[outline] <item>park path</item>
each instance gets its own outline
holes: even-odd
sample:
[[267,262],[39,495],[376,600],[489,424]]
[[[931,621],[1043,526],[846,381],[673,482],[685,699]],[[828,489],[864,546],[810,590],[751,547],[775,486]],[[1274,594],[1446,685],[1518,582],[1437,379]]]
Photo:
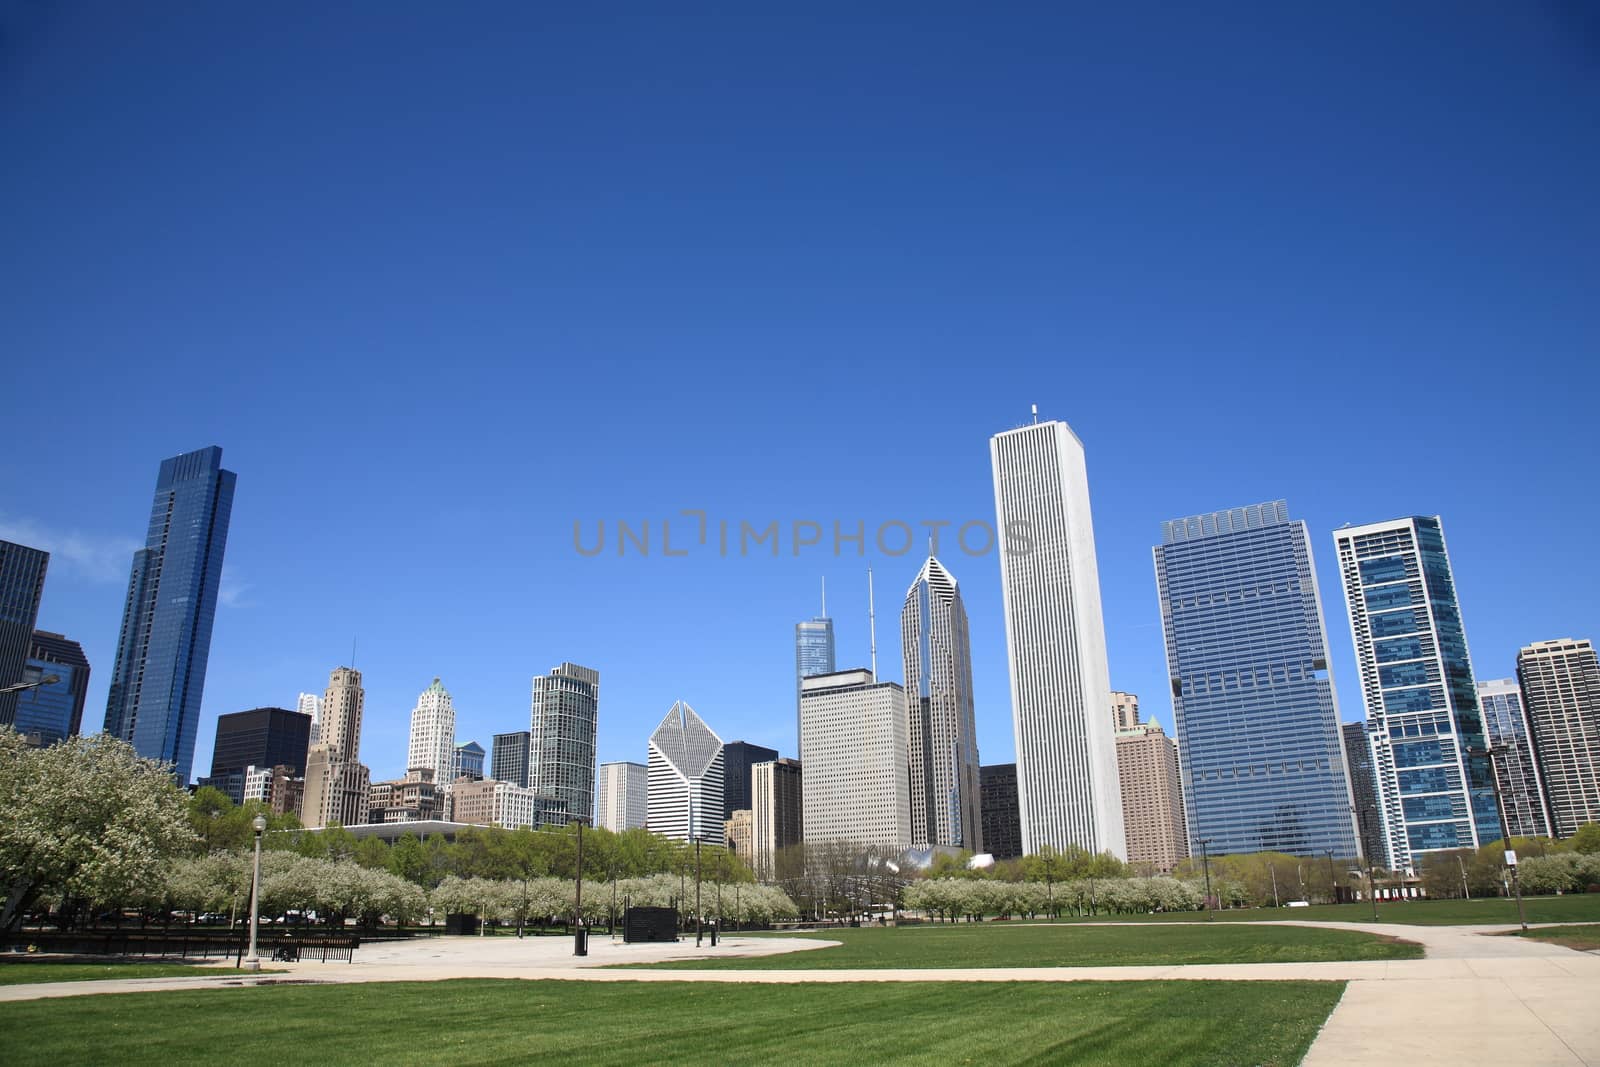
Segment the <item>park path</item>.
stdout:
[[574,958],[568,938],[443,938],[364,945],[354,963],[273,964],[287,973],[246,978],[229,968],[215,976],[0,986],[0,1002],[102,993],[228,987],[289,982],[344,983],[489,978],[643,982],[803,983],[807,982],[1239,980],[1344,980],[1348,987],[1303,1063],[1310,1067],[1382,1062],[1414,1067],[1436,1064],[1552,1065],[1600,1067],[1600,957],[1529,939],[1495,936],[1503,927],[1425,927],[1304,921],[1292,925],[1358,930],[1419,941],[1428,955],[1419,960],[1073,968],[806,970],[671,970],[605,969],[617,963],[767,954],[825,947],[833,943],[814,939],[725,937],[720,946],[696,951],[693,945],[620,945],[602,937],[591,940],[589,957]]

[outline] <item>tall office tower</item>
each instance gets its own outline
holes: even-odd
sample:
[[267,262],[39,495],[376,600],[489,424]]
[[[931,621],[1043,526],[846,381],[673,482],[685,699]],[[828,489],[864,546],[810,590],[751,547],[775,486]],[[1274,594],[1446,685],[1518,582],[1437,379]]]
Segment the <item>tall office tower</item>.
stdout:
[[308,827],[321,827],[335,823],[348,826],[365,822],[369,811],[370,772],[358,759],[364,704],[361,673],[353,668],[339,667],[331,673],[329,685],[324,695],[321,740],[309,748],[306,758],[305,781],[301,797],[301,823]]
[[440,677],[435,677],[430,685],[421,693],[411,714],[407,763],[407,771],[423,767],[433,772],[435,782],[445,785],[454,780],[456,767],[455,714],[450,694],[442,685]]
[[1195,852],[1205,840],[1212,855],[1268,851],[1313,857],[1331,849],[1337,858],[1355,858],[1358,846],[1340,731],[1340,721],[1309,537],[1304,521],[1291,519],[1282,500],[1166,522],[1154,557],[1190,841]]
[[485,780],[485,761],[487,754],[481,745],[474,740],[455,745],[450,766],[452,770],[452,780],[463,778],[474,781]]
[[1139,703],[1137,695],[1114,690],[1110,695],[1113,720],[1116,731],[1129,729],[1140,725]]
[[937,559],[930,556],[907,591],[901,614],[903,661],[907,694],[912,843],[918,848],[946,846],[983,852],[979,776],[968,621],[958,583]]
[[646,765],[628,761],[614,761],[600,764],[597,825],[617,833],[646,827],[648,814],[648,770]]
[[1033,854],[1044,845],[1060,848],[1073,845],[1123,856],[1125,844],[1109,698],[1109,678],[1085,459],[1082,444],[1065,422],[1054,421],[1029,425],[993,436],[990,445],[995,495],[1024,853]]
[[983,837],[986,849],[996,860],[1020,858],[1023,854],[1016,763],[980,766],[981,815],[983,823]]
[[685,701],[675,703],[648,740],[648,826],[651,832],[677,840],[697,840],[714,845],[723,845],[725,822],[723,811],[724,776],[723,743]]
[[803,827],[803,779],[801,762],[780,757],[774,761],[755,764],[752,768],[751,822],[752,826],[751,852],[754,872],[765,882],[776,877],[778,852],[801,843]]
[[1600,660],[1591,641],[1566,639],[1537,642],[1518,651],[1517,670],[1537,762],[1545,788],[1554,837],[1567,838],[1585,823],[1600,822]]
[[[48,552],[0,540],[0,688],[33,679],[26,678],[26,662],[30,653],[49,557]],[[18,692],[0,693],[0,727],[14,724]]]
[[494,734],[491,749],[491,769],[489,777],[495,780],[508,782],[524,787],[528,787],[530,734],[526,731]]
[[751,809],[751,794],[752,768],[755,764],[776,760],[779,754],[773,749],[741,741],[724,744],[724,819],[731,818],[733,811]]
[[299,693],[298,698],[297,709],[299,713],[307,715],[311,718],[311,726],[309,744],[314,745],[320,742],[320,730],[322,707],[322,696],[312,693]]
[[1382,822],[1375,778],[1365,721],[1343,723],[1341,728],[1362,855],[1369,863],[1380,864],[1386,861],[1387,851],[1383,844]]
[[268,769],[281,765],[289,768],[293,775],[304,773],[308,754],[310,723],[308,718],[300,713],[279,708],[258,708],[251,710],[221,715],[218,719],[210,773],[212,777],[243,771],[248,767]]
[[822,615],[796,624],[795,633],[797,752],[799,743],[801,682],[803,678],[835,672],[835,649],[833,621],[827,616],[824,587]]
[[748,809],[736,810],[724,823],[724,838],[727,849],[737,857],[753,866],[752,844],[753,830],[752,812]]
[[529,784],[535,791],[562,799],[571,818],[593,819],[599,676],[598,671],[565,662],[547,674],[533,678],[529,775]]
[[145,547],[134,555],[105,717],[104,732],[131,743],[140,756],[172,763],[179,784],[189,781],[236,478],[234,473],[221,468],[222,448],[213,446],[167,459],[160,466]]
[[1166,736],[1158,723],[1137,723],[1137,710],[1133,711],[1134,724],[1116,733],[1116,742],[1127,847],[1128,862],[1148,872],[1170,874],[1178,862],[1190,855],[1176,741]]
[[1488,758],[1469,755],[1468,749],[1483,749],[1485,738],[1467,645],[1440,519],[1419,516],[1338,529],[1334,536],[1366,709],[1366,720],[1387,857],[1374,857],[1390,870],[1413,868],[1420,855],[1433,851],[1478,847],[1501,838]]
[[59,680],[18,694],[14,725],[30,744],[46,747],[66,738],[79,735],[90,672],[90,666],[80,645],[60,634],[34,630],[24,673],[42,678],[54,676]]
[[1522,837],[1551,836],[1551,822],[1546,800],[1546,792],[1534,754],[1520,689],[1516,678],[1478,681],[1477,690],[1486,736],[1495,752],[1494,769],[1504,808],[1509,834]]
[[856,669],[805,678],[802,682],[802,743],[806,753],[802,837],[808,845],[834,842],[899,851],[911,846],[909,755],[905,693],[898,683],[877,681],[869,669]]

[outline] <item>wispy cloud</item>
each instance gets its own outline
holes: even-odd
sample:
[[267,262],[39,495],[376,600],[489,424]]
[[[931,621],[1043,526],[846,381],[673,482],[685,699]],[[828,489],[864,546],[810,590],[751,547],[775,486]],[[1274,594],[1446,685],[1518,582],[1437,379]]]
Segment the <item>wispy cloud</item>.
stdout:
[[118,583],[127,582],[132,554],[143,545],[133,539],[85,533],[77,529],[67,530],[51,529],[29,518],[0,515],[0,539],[42,549],[51,553],[51,571],[61,568],[93,582]]
[[230,608],[246,608],[252,606],[245,598],[252,585],[241,580],[232,566],[225,562],[218,590],[218,600],[221,605]]

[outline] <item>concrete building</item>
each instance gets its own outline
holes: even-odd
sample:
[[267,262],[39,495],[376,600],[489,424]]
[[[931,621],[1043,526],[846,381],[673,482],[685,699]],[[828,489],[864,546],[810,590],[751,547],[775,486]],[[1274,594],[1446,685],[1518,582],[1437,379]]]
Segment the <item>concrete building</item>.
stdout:
[[370,786],[367,823],[428,821],[440,818],[444,813],[443,798],[433,769],[429,767],[410,768],[404,777],[394,780],[374,783]]
[[734,811],[751,809],[751,793],[752,769],[755,764],[776,760],[780,757],[776,750],[742,741],[737,741],[724,744],[724,818],[731,818]]
[[796,760],[781,758],[773,761],[755,764],[752,768],[751,812],[753,868],[758,878],[768,882],[775,877],[777,853],[802,843],[803,825],[803,788],[802,765]]
[[364,694],[360,671],[341,666],[333,671],[323,699],[322,739],[308,750],[300,819],[305,827],[321,827],[336,823],[347,826],[365,822],[369,811],[367,796],[370,785],[370,772],[359,760],[359,742],[364,710]]
[[753,846],[753,824],[752,813],[748,808],[734,811],[724,823],[724,837],[728,850],[749,865],[754,867]]
[[651,832],[671,839],[719,845],[724,843],[723,795],[724,791],[723,743],[686,702],[675,703],[648,740],[648,801],[647,826]]
[[[37,679],[27,677],[26,666],[33,640],[49,558],[47,552],[0,539],[0,687]],[[0,726],[13,727],[19,693],[0,693]]]
[[1383,843],[1382,823],[1366,725],[1363,721],[1343,723],[1341,727],[1362,856],[1371,863],[1381,865],[1386,862],[1387,850]]
[[1016,767],[1015,763],[980,766],[981,815],[983,822],[983,836],[986,850],[998,860],[1019,858],[1023,855]]
[[528,788],[529,768],[530,733],[526,731],[494,734],[491,749],[491,764],[489,777],[496,780],[509,782]]
[[314,745],[320,742],[320,730],[322,710],[322,698],[319,694],[303,692],[297,695],[297,712],[311,717],[311,727],[308,745]]
[[597,771],[596,753],[599,671],[565,662],[547,674],[533,678],[530,735],[529,785],[534,791],[560,798],[571,817],[589,819],[594,815],[594,789]]
[[995,435],[990,442],[1006,630],[1023,850],[1030,855],[1045,845],[1111,852],[1121,858],[1125,848],[1115,748],[1109,709],[1109,678],[1084,449],[1066,422],[1054,421],[1029,425]]
[[1486,741],[1467,644],[1440,518],[1419,516],[1338,529],[1334,538],[1366,708],[1366,721],[1387,856],[1376,861],[1389,870],[1413,869],[1427,852],[1480,847],[1501,837],[1489,760],[1468,753],[1483,749]]
[[597,825],[617,833],[646,827],[648,814],[648,770],[645,764],[627,761],[615,761],[600,764]]
[[90,674],[90,666],[79,643],[60,634],[35,630],[24,670],[25,675],[42,679],[54,676],[58,681],[16,694],[14,727],[27,743],[36,747],[45,747],[67,738],[79,736]]
[[870,670],[856,669],[805,678],[802,683],[802,744],[809,757],[804,763],[805,783],[802,838],[808,845],[835,842],[899,851],[911,847],[909,756],[904,689],[897,683],[876,681]]
[[1116,730],[1132,729],[1140,724],[1138,695],[1117,691],[1113,691],[1110,695],[1114,726]]
[[430,782],[451,782],[456,776],[455,714],[451,695],[442,685],[440,677],[435,677],[430,685],[420,694],[411,713],[407,762],[408,771],[425,769],[431,772]]
[[1115,731],[1128,861],[1143,872],[1169,874],[1180,860],[1189,857],[1188,836],[1176,742],[1166,736],[1159,724],[1139,722],[1137,698],[1129,694],[1113,694],[1114,721],[1128,724]]
[[1591,641],[1567,638],[1533,643],[1518,651],[1517,672],[1536,757],[1546,793],[1554,836],[1568,838],[1583,824],[1600,821],[1600,660]]
[[1494,770],[1504,806],[1509,834],[1521,837],[1552,836],[1546,793],[1534,754],[1519,684],[1516,679],[1497,679],[1477,682],[1478,695],[1486,735],[1495,751]]
[[569,817],[561,800],[534,790],[491,779],[470,780],[460,779],[453,786],[451,792],[452,820],[457,823],[497,826],[510,829],[551,825],[561,826],[567,823]]
[[943,846],[984,852],[980,806],[979,768],[968,622],[958,582],[940,562],[930,555],[906,593],[901,615],[902,649],[908,716],[910,814],[913,845],[920,849]]

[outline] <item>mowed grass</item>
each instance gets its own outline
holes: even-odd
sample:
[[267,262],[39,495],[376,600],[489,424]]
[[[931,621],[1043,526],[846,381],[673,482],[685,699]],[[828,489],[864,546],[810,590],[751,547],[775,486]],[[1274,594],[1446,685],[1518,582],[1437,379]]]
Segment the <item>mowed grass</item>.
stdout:
[[986,968],[1258,963],[1407,959],[1421,958],[1421,946],[1356,931],[1286,926],[1242,925],[1147,926],[1026,925],[989,923],[967,925],[849,929],[799,936],[842,943],[834,947],[801,950],[773,956],[713,958],[629,966],[684,969],[723,968],[770,970],[777,969]]
[[1600,924],[1587,924],[1516,931],[1516,936],[1548,941],[1582,951],[1600,950]]
[[101,962],[62,962],[23,957],[0,957],[0,985],[117,979],[157,978],[179,976],[238,974],[230,962],[225,965],[200,966],[176,963],[110,960]]
[[1340,982],[833,983],[765,984],[459,980],[442,982],[272,987],[75,997],[7,1004],[4,1008],[7,1064],[58,1067],[63,1063],[210,1064],[234,1059],[286,1057],[321,1064],[524,1064],[770,1063],[799,1064],[1035,1064],[1290,1065],[1298,1063],[1344,989]]
[[[1401,925],[1493,925],[1518,923],[1516,902],[1507,898],[1477,898],[1469,900],[1418,900],[1399,903],[1379,902],[1377,922]],[[1374,923],[1372,904],[1366,902],[1334,905],[1313,905],[1301,908],[1230,909],[1216,912],[1216,921],[1229,923],[1298,920]],[[1528,922],[1600,922],[1600,894],[1571,894],[1562,896],[1524,897]],[[1062,924],[1081,922],[1186,922],[1205,921],[1205,911],[1061,919]]]

